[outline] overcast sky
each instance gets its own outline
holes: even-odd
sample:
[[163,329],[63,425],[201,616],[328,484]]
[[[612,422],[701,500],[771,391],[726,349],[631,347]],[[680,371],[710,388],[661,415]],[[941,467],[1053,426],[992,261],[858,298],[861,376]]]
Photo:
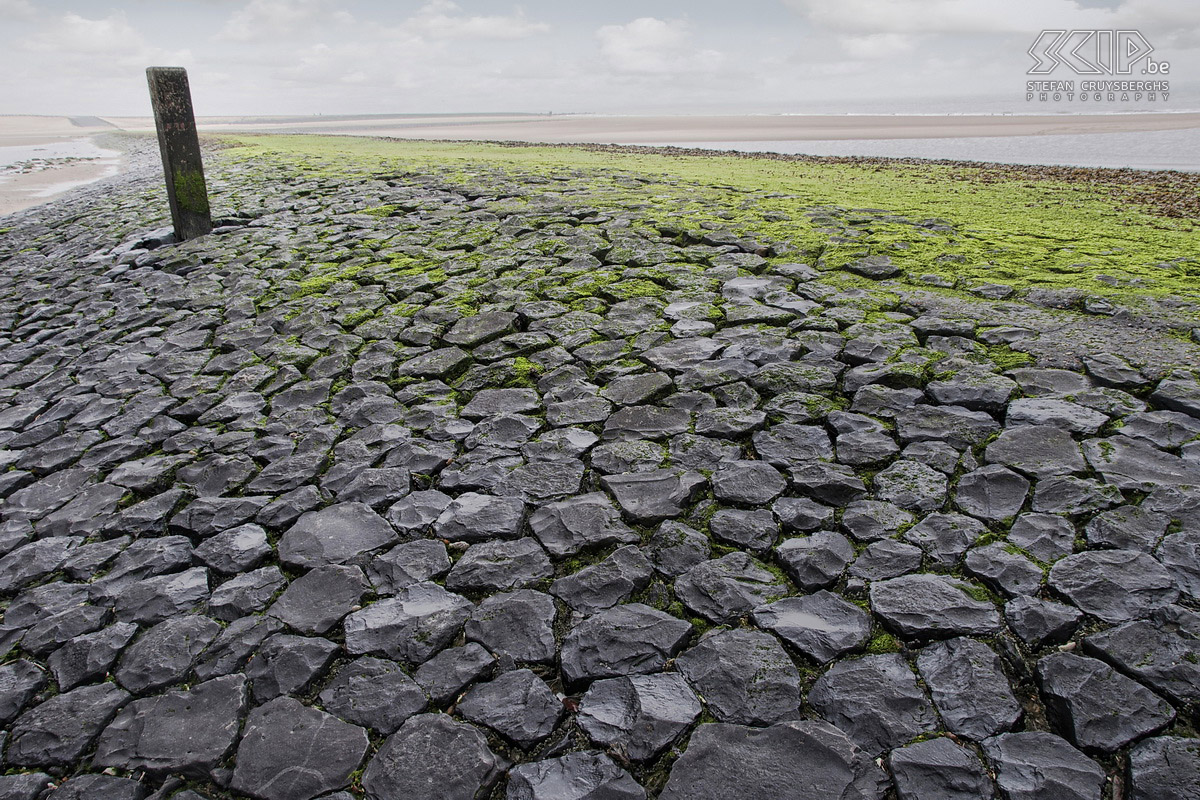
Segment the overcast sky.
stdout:
[[[502,111],[632,113],[703,113],[912,110],[917,112],[1025,110],[1024,85],[1032,60],[1026,51],[1042,29],[1138,29],[1156,49],[1153,58],[1169,61],[1177,100],[1161,106],[1171,111],[1195,106],[1200,75],[1200,0],[527,0],[521,4],[495,0],[0,0],[0,113],[138,115],[150,113],[143,70],[150,65],[187,66],[198,115]],[[1053,78],[1077,78],[1061,67]]]

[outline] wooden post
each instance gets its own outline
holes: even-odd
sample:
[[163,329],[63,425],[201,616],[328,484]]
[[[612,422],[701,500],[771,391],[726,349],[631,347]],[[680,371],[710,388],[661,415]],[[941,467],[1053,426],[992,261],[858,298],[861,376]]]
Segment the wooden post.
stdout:
[[177,67],[150,67],[146,71],[154,114],[172,219],[177,238],[182,241],[207,234],[212,230],[211,215],[186,69]]

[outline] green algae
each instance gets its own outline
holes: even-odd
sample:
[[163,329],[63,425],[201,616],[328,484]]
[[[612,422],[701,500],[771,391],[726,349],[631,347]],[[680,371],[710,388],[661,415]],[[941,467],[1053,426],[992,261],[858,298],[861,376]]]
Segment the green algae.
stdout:
[[[294,163],[307,172],[342,180],[406,174],[407,170],[437,170],[449,185],[469,186],[475,176],[503,174],[514,182],[546,180],[586,186],[588,202],[634,211],[639,221],[630,229],[676,234],[677,244],[695,241],[716,227],[744,237],[783,244],[771,260],[807,262],[829,271],[824,280],[840,287],[884,288],[875,282],[836,269],[866,255],[887,255],[913,285],[928,289],[921,276],[943,276],[961,286],[997,281],[1015,287],[1074,288],[1136,306],[1141,298],[1172,295],[1200,301],[1200,246],[1194,219],[1158,216],[1099,180],[1086,183],[1025,175],[997,180],[995,167],[913,163],[781,161],[715,155],[704,157],[601,151],[576,148],[298,136],[237,136],[226,158]],[[494,232],[485,224],[471,230],[459,230],[434,246],[455,247],[468,254]],[[663,289],[654,281],[639,282],[613,298],[657,296]],[[521,205],[525,198],[505,198],[505,207]],[[600,286],[576,286],[581,293],[600,291]],[[426,268],[427,278],[436,279],[436,268]]]

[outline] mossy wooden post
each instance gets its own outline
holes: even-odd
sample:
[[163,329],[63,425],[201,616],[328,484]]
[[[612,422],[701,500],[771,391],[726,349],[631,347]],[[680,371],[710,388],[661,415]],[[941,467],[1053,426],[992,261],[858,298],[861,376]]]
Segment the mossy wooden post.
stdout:
[[186,69],[177,67],[151,67],[146,70],[164,170],[169,203],[176,237],[182,241],[207,234],[212,230],[211,215]]

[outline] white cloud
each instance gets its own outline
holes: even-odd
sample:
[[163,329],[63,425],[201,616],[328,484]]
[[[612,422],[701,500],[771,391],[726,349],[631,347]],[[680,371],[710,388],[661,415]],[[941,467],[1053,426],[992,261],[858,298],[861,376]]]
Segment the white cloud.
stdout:
[[339,10],[334,0],[252,0],[246,6],[236,11],[227,21],[220,34],[221,38],[236,41],[269,40],[307,30],[320,30],[329,25],[352,25],[355,21],[353,16],[347,12]]
[[549,32],[550,26],[545,23],[528,21],[520,7],[510,16],[469,16],[462,14],[459,6],[450,0],[432,0],[405,23],[405,27],[415,32],[437,39],[489,39],[512,40]]
[[680,20],[663,20],[651,17],[642,17],[623,25],[610,25],[601,27],[596,34],[600,42],[600,52],[614,71],[620,72],[654,74],[677,74],[699,72],[714,72],[720,68],[724,60],[723,54],[713,50],[696,50],[688,42],[688,24]]
[[0,0],[0,19],[17,20],[26,20],[33,19],[36,15],[36,11],[32,4],[26,0]]
[[897,33],[874,33],[861,36],[839,36],[838,41],[847,54],[854,59],[877,60],[890,59],[911,52],[916,46],[916,37],[910,35]]
[[36,58],[46,57],[54,63],[57,71],[64,68],[89,74],[103,74],[126,73],[129,69],[154,65],[173,65],[191,59],[190,52],[186,50],[172,51],[150,44],[129,22],[123,11],[114,11],[104,18],[92,19],[71,13],[61,16],[24,41],[21,47]]

